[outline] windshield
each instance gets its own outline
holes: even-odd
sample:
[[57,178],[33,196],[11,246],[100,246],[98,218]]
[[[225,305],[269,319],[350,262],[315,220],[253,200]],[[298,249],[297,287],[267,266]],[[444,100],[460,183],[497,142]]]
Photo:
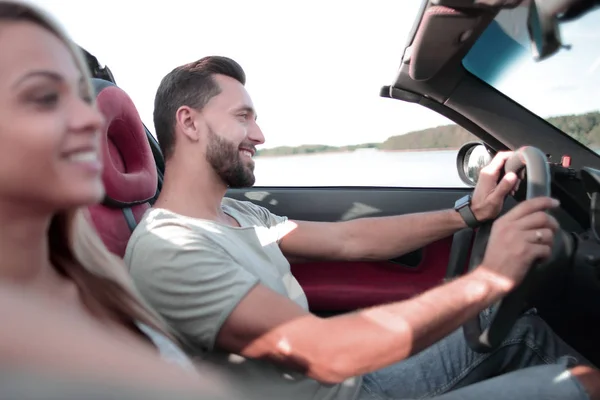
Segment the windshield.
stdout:
[[600,149],[600,10],[595,10],[574,21],[560,24],[562,42],[566,47],[547,59],[537,62],[532,58],[526,24],[527,14],[527,7],[519,7],[512,10],[501,11],[463,60],[464,67],[470,72],[512,99],[552,124],[581,143],[597,151]]

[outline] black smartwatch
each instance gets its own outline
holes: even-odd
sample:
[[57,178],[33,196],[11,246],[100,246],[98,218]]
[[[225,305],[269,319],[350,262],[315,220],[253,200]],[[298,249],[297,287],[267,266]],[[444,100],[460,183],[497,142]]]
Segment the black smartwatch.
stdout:
[[481,223],[477,219],[472,211],[471,206],[471,200],[472,198],[470,194],[469,194],[457,200],[455,203],[454,209],[459,213],[465,222],[468,227],[473,229],[479,227]]

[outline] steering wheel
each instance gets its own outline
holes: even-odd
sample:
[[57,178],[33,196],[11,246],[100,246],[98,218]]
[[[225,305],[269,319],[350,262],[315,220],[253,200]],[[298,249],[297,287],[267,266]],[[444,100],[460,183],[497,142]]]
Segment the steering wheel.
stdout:
[[[530,300],[550,277],[555,277],[558,271],[567,271],[564,267],[570,265],[570,261],[574,251],[574,238],[566,232],[559,230],[555,236],[552,254],[545,262],[538,262],[532,266],[519,286],[492,307],[492,313],[488,327],[481,328],[479,315],[463,324],[463,331],[468,345],[475,351],[481,353],[490,352],[497,348],[508,334]],[[545,154],[537,148],[527,146],[519,149],[506,161],[504,169],[505,173],[513,172],[518,175],[524,168],[526,172],[526,198],[530,199],[542,196],[550,196],[551,188],[551,177],[550,170]],[[481,225],[477,231],[471,252],[468,269],[470,271],[479,266],[483,259],[491,231],[493,221],[487,221]],[[464,254],[468,254],[470,243],[465,247],[465,241],[456,241],[461,248],[451,250]],[[450,265],[448,270],[459,271],[461,266],[454,266]],[[466,257],[454,257],[455,260],[466,259]]]

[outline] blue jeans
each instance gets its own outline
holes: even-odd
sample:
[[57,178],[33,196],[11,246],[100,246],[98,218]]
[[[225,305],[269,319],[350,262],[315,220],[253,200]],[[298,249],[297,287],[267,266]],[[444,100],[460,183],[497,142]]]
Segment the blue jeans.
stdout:
[[440,400],[489,400],[504,399],[585,400],[589,398],[578,381],[568,373],[568,368],[578,364],[591,365],[588,361],[562,341],[535,312],[529,312],[519,319],[508,336],[494,352],[483,354],[475,353],[468,347],[461,328],[442,340],[408,359],[365,376],[359,400],[408,399],[434,398]]

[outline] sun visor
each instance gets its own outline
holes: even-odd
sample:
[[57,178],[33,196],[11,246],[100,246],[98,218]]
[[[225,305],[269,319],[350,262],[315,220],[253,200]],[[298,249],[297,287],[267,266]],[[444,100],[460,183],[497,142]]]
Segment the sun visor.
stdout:
[[475,11],[460,11],[452,8],[441,6],[431,6],[425,12],[413,43],[413,48],[410,60],[409,76],[414,80],[421,81],[431,79],[454,57],[465,52],[465,47],[470,47],[468,42],[476,40],[474,35],[476,28],[482,29],[482,22],[489,22],[492,17],[489,12]]

